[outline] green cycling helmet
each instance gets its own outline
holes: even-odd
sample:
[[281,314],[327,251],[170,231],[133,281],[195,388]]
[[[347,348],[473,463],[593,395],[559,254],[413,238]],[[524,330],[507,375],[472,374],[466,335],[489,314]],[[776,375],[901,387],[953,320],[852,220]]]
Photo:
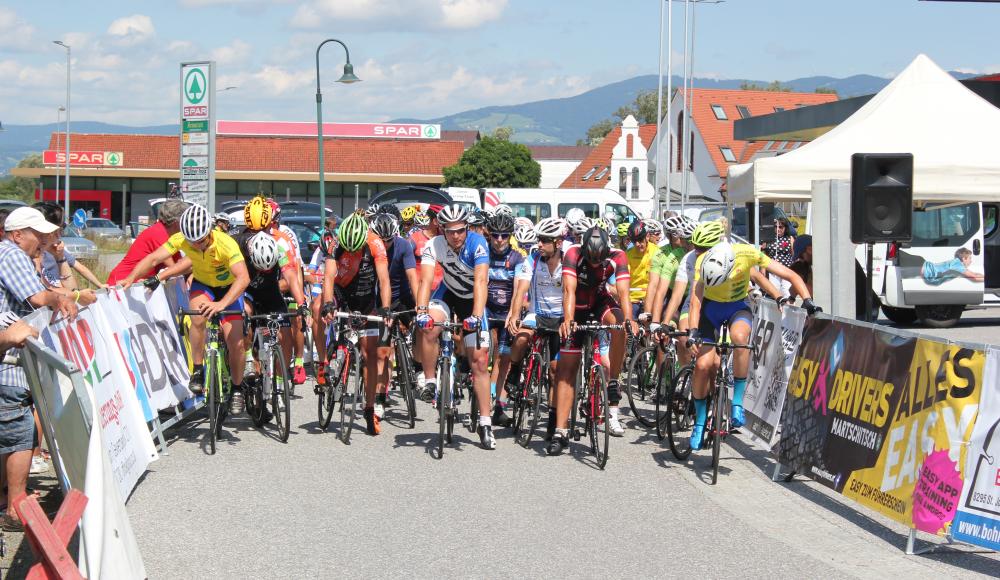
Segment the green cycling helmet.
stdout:
[[691,236],[690,242],[697,247],[702,248],[709,248],[713,247],[725,239],[726,234],[724,225],[718,221],[712,221],[699,224],[695,229]]
[[362,213],[353,213],[342,221],[338,229],[338,236],[340,245],[347,251],[352,252],[359,251],[364,245],[367,239],[369,225]]
[[627,237],[628,230],[630,223],[623,221],[617,225],[617,233],[619,238],[623,238]]

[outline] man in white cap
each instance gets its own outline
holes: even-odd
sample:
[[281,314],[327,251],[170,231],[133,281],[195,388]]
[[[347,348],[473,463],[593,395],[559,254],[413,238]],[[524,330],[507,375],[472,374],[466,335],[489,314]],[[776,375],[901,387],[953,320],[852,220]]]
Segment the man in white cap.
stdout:
[[[31,207],[21,207],[10,213],[4,223],[5,237],[0,243],[0,318],[8,319],[25,315],[44,305],[70,318],[77,316],[77,307],[72,298],[44,288],[32,261],[39,253],[47,236],[52,235],[59,227],[47,221],[41,212]],[[36,437],[29,388],[23,369],[19,365],[0,363],[0,454],[6,461],[7,509],[0,517],[0,529],[8,531],[22,531],[21,523],[13,508],[13,498],[25,492]]]

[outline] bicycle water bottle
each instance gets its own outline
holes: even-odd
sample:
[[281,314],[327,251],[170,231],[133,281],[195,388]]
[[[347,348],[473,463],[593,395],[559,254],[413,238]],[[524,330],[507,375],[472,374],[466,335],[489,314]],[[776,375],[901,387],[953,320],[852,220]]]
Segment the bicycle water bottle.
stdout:
[[334,358],[329,364],[328,376],[332,379],[339,377],[345,358],[345,349],[342,347],[337,347]]

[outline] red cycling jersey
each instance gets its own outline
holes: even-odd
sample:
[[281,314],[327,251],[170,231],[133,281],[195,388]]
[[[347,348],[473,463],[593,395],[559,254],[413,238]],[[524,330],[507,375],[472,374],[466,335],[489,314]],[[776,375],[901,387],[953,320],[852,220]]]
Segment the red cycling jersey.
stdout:
[[562,272],[563,278],[576,278],[576,311],[591,310],[606,298],[612,297],[606,288],[612,274],[617,281],[630,279],[627,256],[624,251],[617,249],[612,249],[609,257],[597,266],[592,266],[584,260],[581,246],[573,245],[565,253]]
[[[415,249],[414,254],[418,266],[421,264],[423,251],[424,247],[430,238],[426,235],[422,229],[417,229],[411,233],[410,240],[413,244]],[[441,264],[436,264],[434,277],[431,289],[431,293],[437,290],[443,279],[443,270]]]

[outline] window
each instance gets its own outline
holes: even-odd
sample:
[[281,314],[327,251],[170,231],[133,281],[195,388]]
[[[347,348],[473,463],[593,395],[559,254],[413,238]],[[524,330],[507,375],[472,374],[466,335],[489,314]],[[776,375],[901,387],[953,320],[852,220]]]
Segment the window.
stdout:
[[748,108],[744,105],[737,105],[737,109],[741,119],[745,119],[752,116]]
[[683,161],[684,139],[683,140],[684,131],[683,112],[678,114],[677,123],[678,128],[677,135],[678,142],[677,147],[676,171],[682,171],[683,167]]
[[605,217],[609,217],[617,223],[621,223],[624,220],[630,222],[638,218],[631,208],[623,204],[614,204],[610,203],[605,205]]
[[587,217],[594,219],[598,218],[600,209],[597,203],[560,203],[558,206],[558,213],[559,217],[564,218],[569,210],[573,208],[578,208],[584,211]]
[[725,161],[731,163],[733,163],[737,161],[735,156],[731,148],[726,146],[719,146],[720,150]]
[[929,207],[924,211],[913,211],[913,234],[912,247],[938,247],[942,246],[953,247],[961,246],[971,238],[979,228],[980,217],[978,204],[972,203],[959,206],[953,206],[940,209]]
[[786,109],[783,107],[774,107],[774,111],[777,112],[782,112]]
[[773,140],[769,140],[764,147],[764,150],[770,150],[774,144],[774,142]]
[[990,238],[997,231],[997,220],[998,210],[1000,210],[1000,206],[994,205],[984,205],[983,211],[984,215],[984,238]]
[[582,176],[581,180],[584,181],[588,180],[595,173],[597,169],[597,166],[594,166],[593,168],[588,171]]
[[606,167],[600,171],[594,178],[594,181],[597,181],[601,179],[607,175],[610,169],[609,167]]
[[727,114],[722,106],[714,104],[710,106],[717,120],[728,120]]
[[625,196],[627,191],[627,177],[628,179],[627,171],[623,166],[619,172],[619,191],[620,195]]
[[515,217],[526,217],[537,223],[540,220],[551,216],[551,208],[549,203],[511,203],[510,206],[514,212]]
[[631,193],[632,199],[638,199],[639,195],[639,168],[633,168],[631,178],[632,176]]
[[786,147],[788,143],[787,141],[782,141],[777,147],[776,149],[779,150],[784,150]]

